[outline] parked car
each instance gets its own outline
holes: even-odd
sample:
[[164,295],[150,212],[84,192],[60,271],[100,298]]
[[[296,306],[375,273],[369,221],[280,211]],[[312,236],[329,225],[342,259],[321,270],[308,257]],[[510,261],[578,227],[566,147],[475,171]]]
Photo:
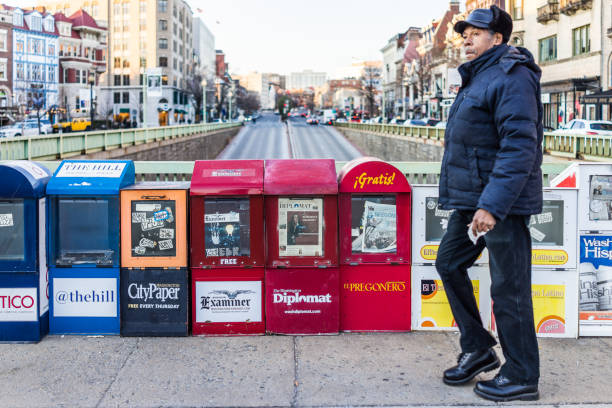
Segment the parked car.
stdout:
[[[46,119],[40,119],[40,127],[41,133],[48,134],[53,133],[53,127],[50,121]],[[35,127],[38,128],[38,119],[34,118],[30,118],[25,120],[26,123],[34,123]]]
[[338,123],[346,123],[348,122],[346,118],[337,118],[336,121]]
[[60,129],[64,132],[68,132],[75,131],[73,132],[83,131],[87,131],[91,130],[91,121],[87,118],[75,118],[70,121],[59,122],[59,123],[53,125],[53,132],[57,133]]
[[598,120],[594,121],[579,119],[574,119],[566,124],[566,125],[552,132],[553,134],[570,135],[597,135],[612,136],[612,121],[608,121]]
[[[24,136],[28,137],[33,136],[39,136],[38,125],[32,122],[17,122],[12,125],[10,125],[0,128],[0,137],[4,138],[8,138]],[[46,132],[42,131],[41,134],[46,134]]]
[[398,118],[394,118],[388,123],[391,124],[400,125],[404,123],[406,121],[403,119]]
[[427,122],[423,119],[411,119],[404,122],[404,126],[427,126]]
[[434,127],[439,128],[446,128],[447,122],[445,121],[441,121],[437,123]]

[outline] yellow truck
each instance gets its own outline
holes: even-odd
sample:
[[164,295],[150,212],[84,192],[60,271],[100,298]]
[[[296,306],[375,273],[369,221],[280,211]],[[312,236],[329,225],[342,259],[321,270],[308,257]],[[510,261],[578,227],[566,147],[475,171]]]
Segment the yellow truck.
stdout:
[[87,131],[91,130],[91,121],[87,118],[75,118],[70,121],[59,122],[59,123],[53,125],[53,133],[59,133],[60,129],[64,132],[72,132]]

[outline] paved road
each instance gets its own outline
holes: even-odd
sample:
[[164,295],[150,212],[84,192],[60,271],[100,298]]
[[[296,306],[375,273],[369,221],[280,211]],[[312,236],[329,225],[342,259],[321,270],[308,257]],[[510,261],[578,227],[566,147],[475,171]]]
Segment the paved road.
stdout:
[[[38,344],[0,344],[0,407],[196,407],[200,406],[315,407],[344,406],[366,407],[377,406],[497,406],[478,397],[472,392],[474,381],[464,386],[452,387],[443,384],[440,377],[443,370],[453,364],[459,351],[457,334],[450,332],[414,332],[398,334],[345,334],[337,336],[310,336],[300,337],[278,336],[187,338],[145,338],[50,336]],[[539,339],[542,374],[540,385],[541,399],[529,405],[564,407],[611,406],[610,374],[611,338],[583,338],[577,339]],[[490,378],[494,372],[477,378]]]
[[320,125],[307,125],[304,118],[291,118],[286,123],[282,123],[277,115],[269,114],[264,114],[257,120],[256,124],[248,123],[217,158],[222,159],[279,159],[302,158],[330,158],[340,161],[348,161],[363,155],[337,131],[333,127]]

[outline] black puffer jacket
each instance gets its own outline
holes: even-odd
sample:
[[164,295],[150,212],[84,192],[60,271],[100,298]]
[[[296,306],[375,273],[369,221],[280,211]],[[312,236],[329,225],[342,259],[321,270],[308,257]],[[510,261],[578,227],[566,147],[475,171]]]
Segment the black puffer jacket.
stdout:
[[497,219],[502,220],[509,214],[527,215],[540,213],[542,206],[542,109],[539,83],[541,72],[528,50],[502,44],[487,51],[476,59],[460,66],[459,71],[462,78],[462,86],[451,108],[445,133],[445,150],[443,158],[439,188],[439,202],[442,208],[472,210],[482,208],[493,214]]

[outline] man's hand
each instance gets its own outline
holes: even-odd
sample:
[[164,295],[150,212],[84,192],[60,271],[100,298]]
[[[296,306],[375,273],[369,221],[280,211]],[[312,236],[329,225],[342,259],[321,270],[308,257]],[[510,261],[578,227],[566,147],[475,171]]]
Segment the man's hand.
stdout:
[[491,213],[486,210],[482,209],[478,209],[474,215],[472,222],[472,230],[474,234],[481,232],[487,232],[494,228],[496,221],[494,217]]

